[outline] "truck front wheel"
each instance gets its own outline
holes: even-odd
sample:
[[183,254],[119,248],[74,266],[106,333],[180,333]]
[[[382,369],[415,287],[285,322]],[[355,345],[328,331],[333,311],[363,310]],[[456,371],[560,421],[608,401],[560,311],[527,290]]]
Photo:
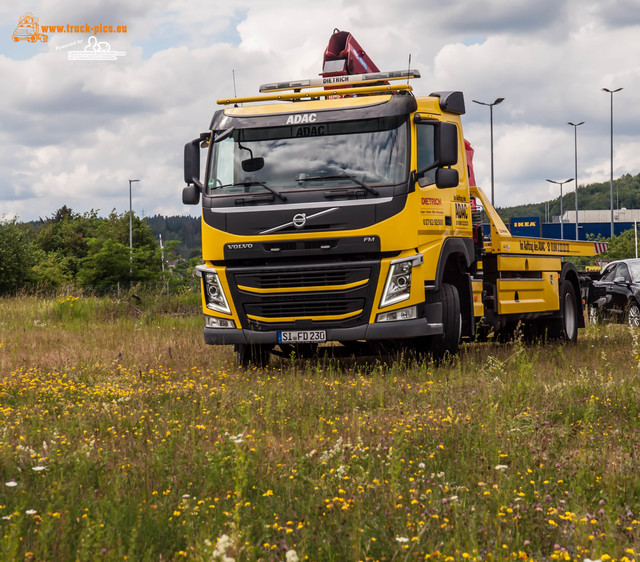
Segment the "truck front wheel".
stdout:
[[235,344],[234,349],[237,364],[243,368],[248,368],[254,366],[262,369],[268,365],[271,351],[271,346],[262,344]]
[[461,330],[462,324],[459,294],[457,289],[454,285],[443,282],[441,292],[443,333],[432,338],[431,342],[431,352],[435,360],[441,360],[448,354],[454,356],[457,352],[461,336]]

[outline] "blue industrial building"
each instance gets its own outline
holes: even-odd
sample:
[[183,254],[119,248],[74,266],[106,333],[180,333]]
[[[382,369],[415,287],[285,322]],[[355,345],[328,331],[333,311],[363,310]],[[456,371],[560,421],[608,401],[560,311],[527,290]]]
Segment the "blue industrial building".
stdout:
[[[513,236],[540,237],[554,239],[559,239],[576,240],[576,226],[575,222],[569,222],[565,219],[561,227],[561,222],[542,222],[540,217],[513,217],[510,221],[509,228]],[[611,222],[595,222],[581,221],[579,224],[579,240],[587,240],[600,238],[610,238],[611,232]],[[616,237],[626,231],[634,228],[634,221],[614,221],[614,232]],[[597,213],[601,213],[601,211],[594,211],[593,214]]]

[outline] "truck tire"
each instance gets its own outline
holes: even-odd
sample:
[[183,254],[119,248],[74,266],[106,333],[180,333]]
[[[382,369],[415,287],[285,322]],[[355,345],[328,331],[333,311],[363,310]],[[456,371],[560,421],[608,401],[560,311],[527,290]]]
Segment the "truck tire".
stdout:
[[235,344],[234,349],[237,365],[243,368],[249,368],[254,366],[262,369],[268,365],[271,351],[271,346],[262,344]]
[[561,286],[560,295],[560,317],[550,321],[548,325],[548,335],[549,339],[559,339],[574,343],[577,341],[578,325],[578,302],[573,284],[569,281],[565,280]]
[[630,326],[636,328],[640,327],[640,308],[635,301],[630,301],[627,307],[627,321]]
[[448,283],[443,283],[440,294],[442,305],[442,311],[443,333],[432,338],[431,343],[431,353],[435,361],[443,360],[448,355],[452,356],[456,354],[459,346],[461,335],[462,322],[459,295],[457,288],[453,285]]

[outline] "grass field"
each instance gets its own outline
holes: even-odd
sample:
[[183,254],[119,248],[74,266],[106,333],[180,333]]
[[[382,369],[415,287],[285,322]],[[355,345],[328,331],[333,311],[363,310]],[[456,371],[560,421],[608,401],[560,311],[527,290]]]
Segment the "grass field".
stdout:
[[628,327],[611,325],[582,330],[577,345],[465,344],[459,357],[446,365],[381,363],[357,366],[331,362],[272,362],[270,369],[242,371],[234,366],[230,349],[204,346],[197,301],[151,299],[136,303],[68,297],[48,300],[29,298],[0,300],[0,556],[2,560],[337,560],[635,560],[640,549],[640,343]]

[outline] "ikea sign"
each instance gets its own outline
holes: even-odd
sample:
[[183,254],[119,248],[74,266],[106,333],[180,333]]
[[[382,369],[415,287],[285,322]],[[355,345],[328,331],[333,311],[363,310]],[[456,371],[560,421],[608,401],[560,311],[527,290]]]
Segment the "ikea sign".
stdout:
[[512,217],[510,221],[510,228],[511,234],[515,236],[532,237],[541,237],[541,224],[540,217]]

